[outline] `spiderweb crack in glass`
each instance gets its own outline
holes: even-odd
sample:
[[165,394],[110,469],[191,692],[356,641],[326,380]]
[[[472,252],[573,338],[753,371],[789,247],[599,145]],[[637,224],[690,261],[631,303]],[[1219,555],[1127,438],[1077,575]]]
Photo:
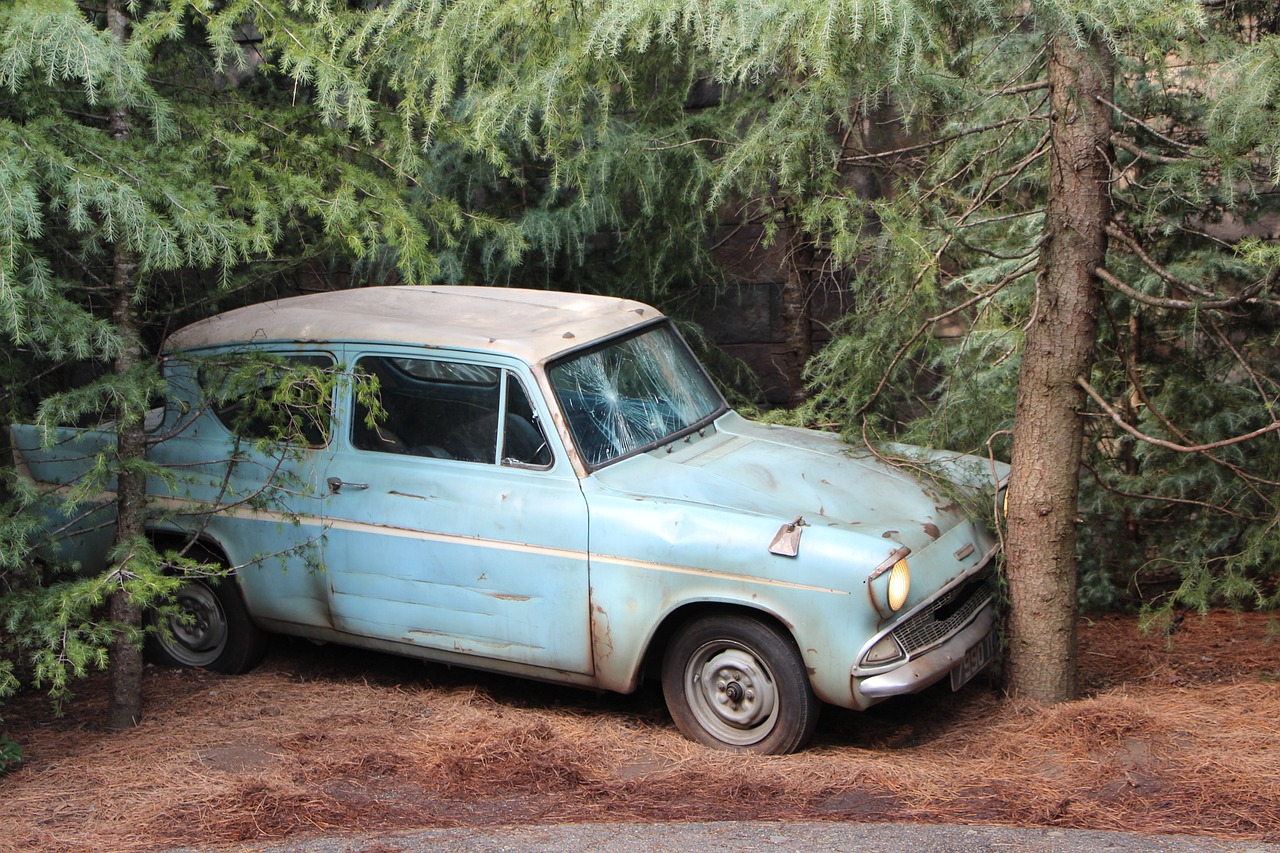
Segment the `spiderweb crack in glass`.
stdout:
[[709,418],[722,408],[722,401],[690,352],[669,327],[658,326],[570,357],[549,367],[549,376],[583,459],[593,468],[656,445]]

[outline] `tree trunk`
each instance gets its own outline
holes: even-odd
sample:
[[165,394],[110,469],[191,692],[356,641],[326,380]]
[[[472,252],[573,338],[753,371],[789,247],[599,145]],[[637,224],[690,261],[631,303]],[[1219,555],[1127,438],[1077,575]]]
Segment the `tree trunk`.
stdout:
[[1084,46],[1060,35],[1051,44],[1049,60],[1051,127],[1050,184],[1034,314],[1027,332],[1017,396],[1009,503],[1007,558],[1010,599],[1010,687],[1013,693],[1047,703],[1069,700],[1076,696],[1076,521],[1083,428],[1079,413],[1084,396],[1075,380],[1089,371],[1095,347],[1099,301],[1093,270],[1104,263],[1106,244],[1105,228],[1110,216],[1110,113],[1097,97],[1111,98],[1114,74],[1109,49],[1096,38]]
[[784,337],[783,367],[787,384],[788,406],[795,407],[805,402],[807,395],[803,372],[814,350],[810,307],[814,254],[813,248],[799,224],[793,222],[790,227],[785,263],[786,275],[782,289],[780,306]]
[[[115,568],[119,583],[109,600],[109,617],[119,628],[109,651],[109,688],[107,727],[114,730],[128,729],[139,724],[142,714],[142,650],[134,638],[142,626],[141,611],[125,587],[129,558],[123,555]],[[146,446],[143,418],[137,413],[117,411],[117,451],[120,464],[117,470],[117,543],[135,542],[142,533],[146,498],[146,478],[129,463],[144,458]],[[123,378],[134,374],[142,359],[137,312],[133,297],[137,262],[129,250],[117,245],[114,259],[115,306],[113,319],[125,345],[115,362],[114,371]]]
[[[124,587],[129,568],[127,556],[122,556],[115,568],[118,584],[109,601],[109,617],[119,628],[109,651],[109,685],[107,727],[114,730],[130,729],[142,720],[142,650],[135,639],[141,628],[141,611]],[[146,478],[130,463],[145,456],[146,442],[142,413],[116,411],[118,464],[117,471],[117,543],[134,542],[142,532],[146,503]],[[114,372],[121,377],[131,377],[142,362],[138,310],[135,298],[137,267],[136,257],[119,236],[113,256],[114,323],[124,345],[114,364]],[[124,44],[128,34],[128,21],[117,0],[107,2],[107,27],[112,36]],[[123,139],[130,135],[129,115],[123,107],[113,106],[110,112],[110,127],[114,138]]]

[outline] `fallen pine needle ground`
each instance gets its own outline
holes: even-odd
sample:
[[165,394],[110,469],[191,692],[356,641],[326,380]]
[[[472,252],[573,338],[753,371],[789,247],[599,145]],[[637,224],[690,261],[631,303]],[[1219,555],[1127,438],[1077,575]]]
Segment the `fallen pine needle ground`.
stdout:
[[103,731],[105,678],[91,678],[59,719],[39,693],[21,696],[3,709],[6,733],[25,747],[24,763],[0,779],[0,850],[125,851],[294,838],[325,832],[592,821],[812,820],[958,822],[1061,827],[1280,841],[1280,651],[1272,615],[1216,612],[1203,619],[1189,615],[1173,635],[1140,636],[1133,617],[1108,616],[1082,621],[1080,652],[1084,699],[1048,708],[1007,700],[990,681],[886,703],[862,714],[827,708],[812,747],[787,758],[732,755],[697,747],[677,734],[655,688],[630,696],[599,695],[352,650],[278,641],[262,667],[241,677],[148,667],[145,722],[126,734]]

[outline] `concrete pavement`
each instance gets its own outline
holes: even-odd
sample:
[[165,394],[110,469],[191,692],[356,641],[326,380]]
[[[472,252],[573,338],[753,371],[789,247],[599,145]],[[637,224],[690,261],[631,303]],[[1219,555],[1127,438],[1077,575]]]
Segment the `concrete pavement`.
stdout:
[[820,822],[724,822],[720,823],[572,824],[406,831],[343,836],[329,835],[276,843],[265,842],[228,846],[190,847],[165,853],[454,853],[498,853],[502,851],[538,851],[542,853],[686,853],[691,850],[724,853],[806,853],[810,851],[856,851],[860,853],[1104,853],[1204,853],[1209,850],[1236,853],[1280,853],[1280,845],[1260,842],[1228,841],[1187,836],[1156,836],[1094,831],[977,826]]

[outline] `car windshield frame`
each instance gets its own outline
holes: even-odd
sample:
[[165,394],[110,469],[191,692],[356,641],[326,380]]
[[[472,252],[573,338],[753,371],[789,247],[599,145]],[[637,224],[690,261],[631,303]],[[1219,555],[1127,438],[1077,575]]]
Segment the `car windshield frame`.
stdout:
[[546,376],[579,455],[589,472],[662,446],[702,429],[728,410],[727,402],[680,334],[668,320],[662,319],[559,357],[547,365]]

